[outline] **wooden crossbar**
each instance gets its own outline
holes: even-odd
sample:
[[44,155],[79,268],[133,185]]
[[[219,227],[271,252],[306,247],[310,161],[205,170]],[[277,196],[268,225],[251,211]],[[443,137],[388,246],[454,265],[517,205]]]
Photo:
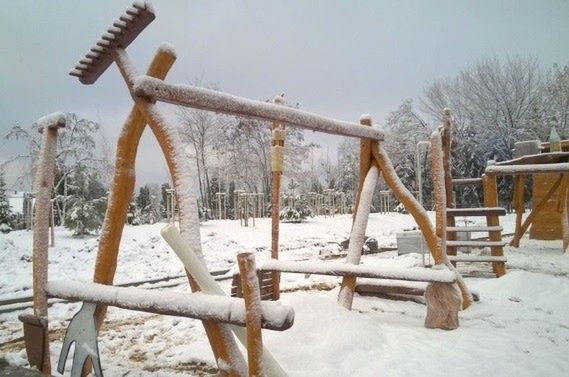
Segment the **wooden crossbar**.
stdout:
[[325,117],[301,110],[271,103],[248,99],[217,91],[188,85],[180,85],[168,84],[162,80],[146,76],[138,76],[134,82],[133,91],[135,95],[174,104],[232,115],[242,116],[277,122],[281,122],[302,128],[338,135],[371,139],[379,141],[384,140],[384,133],[379,129],[372,127],[362,127],[358,124],[347,122]]
[[553,163],[551,164],[538,164],[516,165],[491,165],[487,167],[485,171],[486,175],[522,175],[535,174],[558,173],[565,173],[569,172],[569,163]]
[[457,278],[455,272],[447,270],[435,270],[415,267],[413,268],[389,268],[381,266],[377,266],[355,265],[343,263],[326,263],[316,262],[269,260],[262,264],[258,269],[268,271],[266,270],[294,273],[314,274],[334,276],[350,276],[370,278],[390,279],[410,281],[436,282],[447,283],[454,283]]
[[[246,322],[245,302],[241,299],[200,293],[184,293],[152,291],[146,289],[118,287],[101,284],[77,281],[56,281],[48,281],[46,291],[50,297],[90,302],[132,310],[165,315],[170,315],[219,322],[241,326],[245,326]],[[294,320],[294,312],[292,308],[271,302],[262,302],[260,306],[262,327],[267,329],[283,331],[291,327]]]

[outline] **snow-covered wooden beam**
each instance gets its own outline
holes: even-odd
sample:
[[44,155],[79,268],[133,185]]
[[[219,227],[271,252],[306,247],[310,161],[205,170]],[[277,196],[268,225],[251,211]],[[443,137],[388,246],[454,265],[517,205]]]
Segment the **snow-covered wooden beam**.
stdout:
[[478,184],[482,184],[482,178],[453,178],[452,181],[453,185],[461,185]]
[[179,85],[169,84],[161,80],[145,76],[140,76],[135,81],[133,88],[135,95],[174,104],[232,115],[248,117],[284,123],[303,128],[333,134],[352,137],[366,138],[380,141],[384,140],[384,133],[379,129],[372,127],[363,127],[356,123],[347,122],[325,117],[297,109],[266,102],[258,101],[236,96],[218,91],[187,85]]
[[487,167],[485,173],[488,175],[527,175],[532,174],[555,173],[565,173],[569,172],[569,163],[555,163],[553,164],[538,164],[516,165],[491,165]]
[[55,112],[42,117],[37,120],[38,132],[42,133],[45,128],[55,128],[57,129],[66,127],[66,115],[61,112]]
[[[127,288],[80,281],[49,281],[46,290],[49,296],[63,299],[85,301],[133,310],[165,315],[171,315],[226,323],[245,327],[246,319],[245,303],[242,299],[198,293],[184,293],[152,291],[138,288]],[[292,308],[272,302],[262,302],[260,306],[262,328],[274,330],[286,330],[292,326],[294,319],[294,312]]]
[[456,282],[456,273],[448,270],[436,270],[416,267],[412,268],[393,268],[381,266],[376,266],[356,265],[344,263],[324,263],[320,261],[285,261],[272,259],[263,263],[257,270],[269,270],[294,273],[314,274],[336,276],[352,276],[368,278],[393,279],[400,280],[413,281],[452,283]]

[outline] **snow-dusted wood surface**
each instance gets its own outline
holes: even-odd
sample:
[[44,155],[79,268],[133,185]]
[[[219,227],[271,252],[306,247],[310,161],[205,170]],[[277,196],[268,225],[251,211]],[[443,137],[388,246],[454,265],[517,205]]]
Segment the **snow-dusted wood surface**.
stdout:
[[[166,315],[171,315],[226,323],[245,327],[246,319],[245,301],[241,299],[202,293],[182,293],[132,288],[119,287],[80,281],[56,280],[48,282],[46,289],[49,296],[70,300],[75,300],[98,303],[121,308]],[[275,330],[286,330],[292,326],[294,319],[294,312],[292,308],[272,302],[262,302],[259,308],[261,313],[261,323],[263,328]]]
[[537,164],[511,165],[491,165],[486,168],[485,173],[488,175],[529,175],[533,174],[556,173],[565,173],[569,172],[569,163],[565,162],[563,163]]
[[266,102],[248,99],[217,91],[188,85],[177,85],[165,83],[164,81],[146,76],[140,76],[134,81],[134,93],[138,96],[145,97],[169,103],[222,113],[280,122],[303,128],[327,133],[354,137],[367,138],[380,141],[384,140],[384,133],[379,129],[372,127],[363,127],[356,123],[347,122],[325,117],[297,109]]
[[[359,265],[361,258],[362,248],[364,244],[366,230],[374,193],[378,182],[379,172],[377,166],[373,164],[368,171],[359,194],[359,200],[353,224],[350,235],[346,263],[354,265]],[[343,279],[341,288],[338,297],[338,303],[346,308],[351,309],[355,287],[355,281],[352,274],[351,278]],[[369,161],[371,158],[371,153],[368,153],[367,158]]]
[[328,263],[320,261],[292,261],[270,260],[265,262],[258,267],[259,270],[273,270],[283,272],[313,274],[336,276],[344,276],[348,275],[352,276],[369,278],[392,279],[412,281],[452,283],[456,281],[456,275],[453,271],[429,269],[416,267],[406,269],[377,266],[356,265],[334,262]]

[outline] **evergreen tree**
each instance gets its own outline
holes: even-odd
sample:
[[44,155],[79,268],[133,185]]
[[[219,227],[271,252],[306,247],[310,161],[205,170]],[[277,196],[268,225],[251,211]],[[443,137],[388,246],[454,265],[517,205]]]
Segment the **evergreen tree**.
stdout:
[[68,197],[68,211],[66,215],[64,223],[65,227],[73,230],[75,235],[85,235],[100,228],[103,222],[106,205],[105,189],[98,179],[97,173],[93,172],[89,173],[84,165],[79,164],[75,169],[70,184],[70,194]]
[[6,233],[12,230],[12,215],[9,203],[7,196],[7,192],[6,185],[4,177],[4,172],[0,170],[0,232]]

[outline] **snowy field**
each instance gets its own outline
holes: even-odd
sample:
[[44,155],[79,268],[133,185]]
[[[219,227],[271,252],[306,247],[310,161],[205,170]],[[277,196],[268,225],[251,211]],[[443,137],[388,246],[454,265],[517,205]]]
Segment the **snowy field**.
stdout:
[[[442,376],[566,376],[569,370],[569,255],[561,254],[561,241],[535,241],[524,238],[519,249],[506,247],[509,274],[499,279],[475,271],[491,271],[489,264],[458,266],[467,276],[467,284],[481,295],[482,300],[460,314],[460,328],[454,331],[428,330],[423,327],[427,307],[418,302],[390,300],[356,296],[353,311],[349,312],[336,304],[339,278],[283,274],[283,286],[294,292],[283,294],[282,302],[295,308],[295,325],[286,332],[263,331],[263,342],[291,376]],[[106,376],[135,376],[216,375],[215,363],[201,323],[195,320],[146,314],[111,308],[99,341]],[[188,289],[183,278],[174,278],[184,274],[180,263],[158,234],[163,224],[125,227],[115,283],[124,283],[171,276],[167,290],[184,291]],[[270,219],[257,219],[256,227],[244,228],[235,221],[212,221],[202,224],[201,231],[204,253],[210,270],[233,268],[236,254],[241,251],[255,251],[259,262],[269,257]],[[338,243],[347,238],[351,223],[351,216],[337,216],[333,218],[314,218],[303,224],[281,224],[282,259],[318,259],[321,255],[339,253]],[[1,300],[30,294],[31,278],[31,232],[20,231],[0,236],[0,296]],[[50,249],[50,279],[70,279],[91,280],[97,244],[97,237],[74,239],[66,229],[56,229],[56,247]],[[17,319],[18,311],[0,314],[0,355],[13,364],[26,365],[21,326]],[[386,215],[372,214],[366,234],[377,238],[380,246],[395,246],[395,233],[415,226],[410,215],[390,214]],[[58,304],[50,306],[50,328],[52,332],[52,366],[56,363],[67,321],[78,309],[78,304]],[[398,256],[395,251],[363,257],[364,263],[408,267],[421,265],[421,256],[417,254]],[[513,233],[513,216],[507,216],[503,222],[505,233]],[[332,290],[302,290],[315,284]],[[221,283],[229,291],[230,279]]]

